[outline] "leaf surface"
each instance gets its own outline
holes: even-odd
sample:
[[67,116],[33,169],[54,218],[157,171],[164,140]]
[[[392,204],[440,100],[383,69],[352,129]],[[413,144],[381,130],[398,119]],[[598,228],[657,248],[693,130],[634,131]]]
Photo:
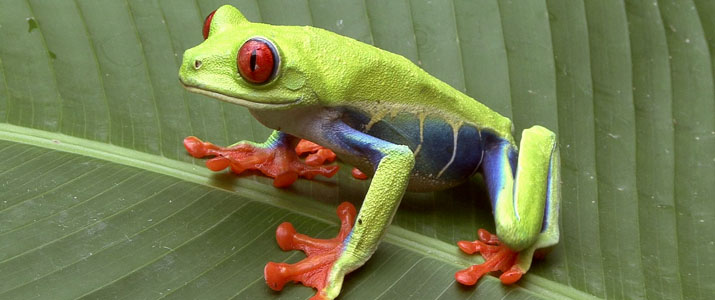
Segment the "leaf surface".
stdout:
[[[240,9],[249,20],[284,25],[312,25],[346,35],[407,57],[432,74],[514,120],[517,138],[522,130],[538,123],[560,134],[563,179],[562,240],[545,260],[539,261],[518,285],[506,287],[490,276],[473,288],[461,287],[453,281],[453,272],[481,259],[460,254],[455,241],[476,238],[476,228],[494,228],[487,197],[479,181],[444,192],[407,195],[382,245],[368,264],[348,277],[342,299],[444,298],[706,299],[715,293],[715,105],[715,4],[711,1],[465,1],[301,1],[227,1]],[[282,221],[292,221],[299,231],[324,237],[333,236],[338,228],[334,209],[342,200],[360,204],[369,183],[352,179],[347,165],[333,179],[301,180],[288,190],[275,190],[265,177],[211,173],[185,153],[180,141],[191,134],[223,146],[241,140],[261,141],[271,132],[253,119],[245,109],[184,91],[176,78],[183,51],[200,43],[203,18],[225,1],[1,0],[0,6],[0,298],[284,298],[308,298],[312,290],[291,285],[279,294],[268,289],[261,276],[266,261],[298,261],[303,254],[283,252],[275,244],[274,229]]]

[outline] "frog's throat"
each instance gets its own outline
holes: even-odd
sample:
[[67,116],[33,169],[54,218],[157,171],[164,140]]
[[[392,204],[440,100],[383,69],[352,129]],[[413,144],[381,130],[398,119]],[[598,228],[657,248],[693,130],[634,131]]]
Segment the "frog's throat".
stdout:
[[269,109],[284,108],[295,105],[300,102],[303,98],[302,96],[288,102],[259,102],[230,96],[217,92],[206,90],[199,88],[187,85],[182,82],[183,87],[187,90],[191,92],[204,95],[223,101],[234,104],[237,104],[246,107],[250,109]]

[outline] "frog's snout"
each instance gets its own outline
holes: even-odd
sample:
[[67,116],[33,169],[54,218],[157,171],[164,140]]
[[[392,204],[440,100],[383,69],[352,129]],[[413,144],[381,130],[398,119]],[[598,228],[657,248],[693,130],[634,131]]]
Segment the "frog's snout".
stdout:
[[226,72],[225,68],[221,67],[226,59],[230,55],[217,55],[214,53],[204,53],[207,51],[202,51],[200,47],[196,47],[187,50],[184,52],[180,69],[179,76],[184,80],[205,74],[225,73]]
[[203,60],[202,60],[198,58],[192,53],[191,49],[184,51],[182,62],[182,66],[181,68],[182,72],[185,70],[189,70],[189,66],[196,70],[200,69],[200,68],[203,64]]
[[183,56],[182,63],[179,73],[179,78],[182,83],[187,84],[187,80],[193,76],[190,74],[194,74],[198,71],[205,65],[205,60],[198,56],[193,54],[192,48],[184,52]]

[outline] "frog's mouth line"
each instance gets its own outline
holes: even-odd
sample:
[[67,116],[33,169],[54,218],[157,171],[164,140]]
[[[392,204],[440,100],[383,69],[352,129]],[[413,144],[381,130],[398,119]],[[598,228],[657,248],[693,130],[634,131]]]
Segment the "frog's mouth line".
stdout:
[[276,108],[287,107],[295,104],[301,101],[304,97],[299,97],[289,102],[274,103],[268,102],[258,102],[247,99],[238,98],[230,96],[217,92],[207,90],[192,86],[186,85],[183,81],[181,83],[185,89],[191,92],[204,95],[226,102],[240,105],[245,107],[254,109],[271,108]]

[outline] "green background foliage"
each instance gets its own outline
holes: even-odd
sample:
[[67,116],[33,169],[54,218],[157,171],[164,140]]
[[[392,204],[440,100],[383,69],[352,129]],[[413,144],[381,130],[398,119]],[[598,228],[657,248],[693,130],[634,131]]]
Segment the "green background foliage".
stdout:
[[434,0],[430,1],[300,1],[278,0],[245,1],[91,0],[0,0],[0,298],[267,298],[308,298],[313,291],[290,284],[281,294],[270,291],[262,280],[262,269],[267,261],[298,261],[303,254],[281,252],[274,241],[274,229],[281,221],[292,221],[299,231],[325,237],[334,235],[338,224],[333,210],[342,200],[359,204],[369,183],[353,180],[346,165],[333,179],[301,180],[287,190],[272,189],[269,178],[212,173],[186,154],[180,141],[191,134],[223,146],[243,139],[262,141],[270,131],[252,119],[245,109],[184,92],[176,78],[183,51],[201,42],[202,19],[225,1],[239,7],[249,20],[277,24],[318,26],[403,55],[430,73],[514,120],[517,132],[538,123],[559,133],[563,164],[562,242],[517,285],[503,287],[494,276],[482,280],[475,288],[456,285],[452,273],[481,259],[460,254],[454,242],[475,237],[477,227],[494,228],[483,186],[477,182],[445,192],[407,195],[382,247],[365,267],[348,276],[342,299],[399,298],[511,298],[706,299],[715,293],[715,59],[715,2],[708,0],[647,1],[555,0],[513,1]]

